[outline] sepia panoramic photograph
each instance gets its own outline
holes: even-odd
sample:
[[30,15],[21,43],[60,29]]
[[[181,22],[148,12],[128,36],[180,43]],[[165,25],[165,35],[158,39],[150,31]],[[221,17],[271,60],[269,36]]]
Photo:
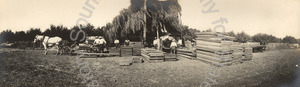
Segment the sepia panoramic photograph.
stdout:
[[0,0],[0,87],[300,87],[300,0]]

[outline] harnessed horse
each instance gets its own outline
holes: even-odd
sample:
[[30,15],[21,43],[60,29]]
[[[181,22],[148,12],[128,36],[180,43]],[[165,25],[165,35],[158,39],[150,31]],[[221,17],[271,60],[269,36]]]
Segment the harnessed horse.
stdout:
[[44,46],[45,51],[44,55],[46,55],[48,53],[47,49],[48,51],[48,47],[56,47],[57,48],[57,52],[56,55],[60,54],[58,53],[62,54],[63,53],[59,52],[60,48],[59,49],[59,45],[62,41],[62,38],[55,36],[56,37],[52,37],[41,35],[37,35],[34,40],[34,44],[35,43],[39,41],[42,42],[43,48]]

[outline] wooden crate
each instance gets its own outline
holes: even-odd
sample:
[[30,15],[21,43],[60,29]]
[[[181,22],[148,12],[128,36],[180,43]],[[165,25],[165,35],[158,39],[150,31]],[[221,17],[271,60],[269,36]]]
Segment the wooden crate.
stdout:
[[141,56],[141,48],[143,47],[133,47],[133,56]]
[[141,50],[141,54],[145,60],[149,62],[149,63],[153,63],[162,62],[164,61],[164,55],[165,57],[164,52],[149,48],[146,48]]
[[132,47],[121,47],[120,52],[120,56],[124,57],[125,56],[132,56],[133,55],[133,51]]

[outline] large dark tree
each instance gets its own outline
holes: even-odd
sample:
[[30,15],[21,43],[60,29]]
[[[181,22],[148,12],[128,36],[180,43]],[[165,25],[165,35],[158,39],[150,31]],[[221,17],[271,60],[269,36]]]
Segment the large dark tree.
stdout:
[[15,40],[15,38],[14,33],[10,30],[4,30],[6,31],[2,31],[0,35],[0,43],[6,42],[10,42]]
[[[130,39],[141,40],[142,39],[143,31],[144,27],[146,27],[147,34],[146,34],[148,39],[146,40],[152,39],[148,37],[153,37],[160,33],[160,35],[164,32],[168,32],[173,34],[177,34],[176,33],[180,35],[180,32],[183,31],[183,27],[180,23],[180,18],[179,20],[181,9],[181,8],[177,0],[168,0],[164,1],[152,0],[147,0],[147,10],[146,12],[143,8],[144,4],[144,0],[131,0],[131,4],[128,9],[123,9],[118,16],[117,16],[113,19],[112,23],[108,23],[105,27],[104,25],[104,30],[105,34],[109,34],[104,36],[111,41],[117,38],[120,39],[124,39],[126,38]],[[146,14],[147,21],[144,21],[144,15]]]
[[298,40],[291,36],[287,36],[283,38],[283,42],[286,43],[293,44],[298,43]]
[[251,40],[251,36],[247,34],[243,31],[241,33],[237,33],[236,37],[235,37],[237,42],[245,43]]
[[16,31],[15,35],[14,38],[15,36],[14,41],[25,41],[27,36],[25,32],[23,31]]
[[44,31],[43,34],[44,35],[52,37],[56,36],[60,37],[64,40],[70,40],[70,35],[69,37],[70,33],[70,30],[66,27],[65,27],[62,25],[57,26],[53,25],[50,25],[50,28],[46,29],[45,33]]
[[273,43],[277,43],[281,42],[281,39],[276,37],[272,35],[264,34],[260,33],[255,35],[252,37],[252,40],[255,42],[264,42],[268,43],[272,42]]
[[26,37],[27,35],[26,41],[33,41],[36,35],[38,35],[42,33],[40,30],[40,28],[30,28],[30,30],[26,31]]

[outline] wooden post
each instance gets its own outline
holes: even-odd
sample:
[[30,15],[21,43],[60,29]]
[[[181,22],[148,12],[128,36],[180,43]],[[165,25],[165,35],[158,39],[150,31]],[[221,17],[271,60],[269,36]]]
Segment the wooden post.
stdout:
[[[160,40],[159,33],[159,29],[157,29],[157,40],[159,40],[157,44],[157,46],[158,44],[157,49],[160,49]],[[160,21],[160,26],[162,26],[161,22]],[[161,28],[163,27],[158,27]]]

